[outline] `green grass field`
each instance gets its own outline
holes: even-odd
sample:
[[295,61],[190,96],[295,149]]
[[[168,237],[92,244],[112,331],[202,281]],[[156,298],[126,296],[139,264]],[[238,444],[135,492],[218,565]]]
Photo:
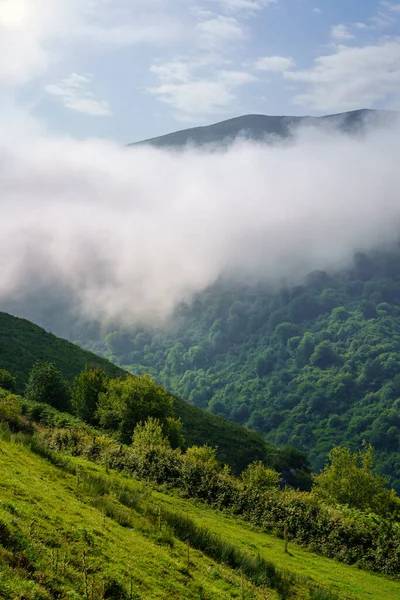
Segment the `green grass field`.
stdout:
[[163,506],[187,513],[200,525],[211,528],[225,539],[231,541],[252,552],[259,552],[262,557],[275,563],[281,569],[285,569],[300,576],[308,576],[321,586],[326,586],[349,598],[360,600],[374,600],[379,598],[386,600],[400,600],[400,582],[358,569],[357,567],[345,565],[334,560],[325,558],[309,552],[297,545],[289,543],[289,554],[284,553],[284,541],[279,539],[274,536],[259,532],[249,525],[201,505],[178,498],[155,493],[156,497]]
[[[160,532],[138,514],[124,514],[123,507],[115,507],[114,519],[105,516],[105,512],[92,504],[91,499],[80,492],[77,477],[64,472],[31,452],[23,445],[2,440],[0,444],[0,522],[23,539],[23,551],[14,551],[2,546],[2,532],[4,528],[0,527],[0,597],[8,599],[41,600],[53,598],[99,600],[107,578],[118,580],[127,591],[127,598],[159,599],[178,598],[196,599],[263,598],[274,600],[278,597],[273,591],[258,589],[242,579],[239,573],[216,563],[194,549],[190,549],[188,574],[187,569],[187,546],[167,532]],[[110,496],[105,502],[117,504]]]
[[[289,543],[288,554],[284,552],[285,542],[274,536],[259,531],[249,524],[212,509],[202,503],[184,499],[175,494],[159,492],[153,489],[152,493],[153,503],[163,510],[179,512],[193,520],[200,526],[210,530],[225,540],[233,543],[252,554],[259,554],[268,561],[272,562],[280,569],[291,573],[300,578],[310,578],[317,585],[335,592],[342,598],[357,600],[373,600],[380,598],[387,600],[400,600],[400,581],[361,570],[354,566],[348,566],[332,559],[325,558],[304,549],[300,546]],[[137,489],[141,484],[133,480],[128,480],[117,473],[111,476],[116,481]],[[102,468],[82,460],[74,459],[94,472],[102,472]]]
[[[235,598],[276,600],[280,598],[327,600],[339,598],[345,600],[398,600],[400,596],[400,582],[360,570],[314,554],[290,542],[288,555],[284,550],[284,541],[256,530],[247,524],[203,505],[169,493],[154,490],[149,485],[118,473],[108,473],[102,467],[81,458],[49,453],[48,460],[30,451],[27,436],[6,434],[0,442],[0,597],[5,599],[44,600],[52,598],[93,600],[104,597],[125,599],[180,598],[208,600]],[[288,594],[255,585],[251,577],[243,576],[239,570],[232,569],[186,543],[167,524],[166,516],[173,514],[183,516],[222,541],[251,557],[259,556],[276,567],[278,574],[290,582]],[[127,595],[104,595],[104,590],[111,581],[119,582]],[[138,505],[121,502],[117,490],[125,490],[131,498],[139,498]],[[4,532],[4,526],[20,544],[14,549]],[[159,514],[159,520],[150,517]]]

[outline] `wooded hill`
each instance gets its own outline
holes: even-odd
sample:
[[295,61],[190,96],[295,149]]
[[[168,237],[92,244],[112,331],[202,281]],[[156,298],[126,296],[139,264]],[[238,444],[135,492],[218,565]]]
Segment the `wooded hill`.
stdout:
[[148,371],[170,390],[213,413],[260,432],[278,446],[288,444],[308,452],[314,469],[322,469],[328,452],[334,444],[345,444],[356,450],[364,439],[375,447],[379,470],[391,476],[396,489],[400,488],[400,251],[395,250],[356,255],[352,266],[337,273],[312,272],[302,284],[273,292],[262,282],[252,285],[238,285],[222,280],[199,296],[191,306],[181,306],[176,312],[173,325],[164,331],[137,326],[121,328],[112,324],[98,329],[96,340],[90,342],[83,333],[81,342],[136,373]]
[[[5,313],[0,313],[0,369],[6,369],[17,378],[17,390],[23,391],[28,379],[29,372],[36,361],[52,362],[70,383],[87,366],[91,368],[100,367],[112,378],[127,376],[127,372],[108,361],[69,342],[53,335],[26,320],[17,318]],[[181,418],[183,426],[183,435],[188,445],[207,444],[218,447],[218,454],[221,461],[229,464],[237,473],[254,460],[264,460],[276,454],[276,449],[270,444],[265,443],[261,435],[202,410],[177,397],[173,397],[175,416]]]

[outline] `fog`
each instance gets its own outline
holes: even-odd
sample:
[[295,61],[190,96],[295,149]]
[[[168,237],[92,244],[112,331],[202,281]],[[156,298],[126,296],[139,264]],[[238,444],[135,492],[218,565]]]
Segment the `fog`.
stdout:
[[23,306],[25,316],[47,311],[50,302],[61,311],[72,308],[84,318],[158,321],[167,317],[178,303],[189,300],[225,273],[238,279],[256,277],[277,286],[283,280],[296,282],[313,269],[334,269],[350,263],[355,251],[364,251],[396,241],[400,230],[400,171],[398,165],[400,146],[400,126],[383,129],[372,127],[362,136],[352,137],[334,130],[300,129],[291,141],[272,145],[240,140],[224,151],[204,150],[163,151],[143,146],[124,148],[100,141],[78,141],[67,138],[54,138],[34,132],[3,137],[0,143],[0,310]]

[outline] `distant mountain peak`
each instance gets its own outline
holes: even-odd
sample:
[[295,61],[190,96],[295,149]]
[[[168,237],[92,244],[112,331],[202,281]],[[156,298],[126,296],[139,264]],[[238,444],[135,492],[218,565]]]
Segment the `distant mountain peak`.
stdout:
[[198,146],[204,146],[209,144],[228,145],[241,136],[254,141],[261,141],[268,137],[287,138],[293,128],[302,124],[318,125],[334,123],[340,130],[348,132],[355,132],[364,127],[366,123],[375,122],[391,122],[397,113],[388,111],[365,109],[361,109],[352,111],[317,117],[313,116],[297,116],[250,114],[232,118],[207,126],[202,126],[181,130],[165,135],[149,139],[129,145],[134,146],[144,144],[161,148],[181,148],[187,145]]

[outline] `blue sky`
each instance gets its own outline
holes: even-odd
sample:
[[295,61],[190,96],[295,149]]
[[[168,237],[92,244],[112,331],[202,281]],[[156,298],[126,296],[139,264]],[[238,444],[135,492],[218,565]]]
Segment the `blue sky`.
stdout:
[[176,129],[209,123],[247,113],[280,114],[324,114],[365,107],[400,108],[400,3],[372,0],[0,0],[0,102],[44,122],[49,131],[79,137],[104,137],[124,143],[162,134]]

